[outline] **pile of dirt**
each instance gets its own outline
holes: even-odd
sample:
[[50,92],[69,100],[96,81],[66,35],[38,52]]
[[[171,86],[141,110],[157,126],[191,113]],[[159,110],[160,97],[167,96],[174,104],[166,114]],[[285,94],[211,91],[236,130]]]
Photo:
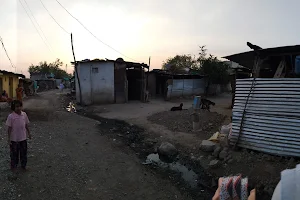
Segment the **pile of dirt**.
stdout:
[[[148,116],[148,120],[154,123],[165,126],[166,127],[170,130],[175,132],[184,132],[188,133],[193,132],[192,119],[191,113],[192,114],[193,113],[193,109],[187,109],[189,110],[175,111],[177,112],[167,111],[157,113],[149,117]],[[222,115],[215,112],[209,112],[205,110],[201,110],[199,114],[200,120],[200,131],[206,133],[210,134],[221,126],[226,117]]]

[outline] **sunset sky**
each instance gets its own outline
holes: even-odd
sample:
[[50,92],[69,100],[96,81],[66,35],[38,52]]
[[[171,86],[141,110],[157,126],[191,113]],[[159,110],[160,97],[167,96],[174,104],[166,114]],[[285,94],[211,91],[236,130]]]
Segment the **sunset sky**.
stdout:
[[[151,56],[151,68],[160,68],[163,60],[178,54],[197,54],[199,45],[207,45],[209,52],[219,57],[250,50],[245,43],[249,41],[264,48],[271,47],[300,44],[300,28],[299,24],[300,14],[300,1],[294,0],[283,1],[279,0],[229,0],[225,1],[215,0],[208,1],[204,0],[58,0],[62,5],[102,41],[134,60],[125,57],[116,52],[99,42],[74,19],[54,0],[42,0],[45,6],[61,26],[69,32],[73,32],[76,60],[100,58],[116,59],[120,57],[128,61],[136,61],[148,63],[149,56]],[[54,21],[42,5],[40,0],[4,0],[0,0],[0,34],[13,64],[17,66],[17,72],[27,74],[29,64],[37,64],[41,61],[53,62],[58,57],[68,66],[68,73],[73,72],[70,63],[73,59],[70,42],[70,35],[63,31]],[[14,71],[1,46],[0,47],[0,69]],[[42,31],[40,35],[46,38],[47,45],[43,42],[20,3],[24,5],[33,22],[37,21]],[[31,16],[30,9],[35,18]]]

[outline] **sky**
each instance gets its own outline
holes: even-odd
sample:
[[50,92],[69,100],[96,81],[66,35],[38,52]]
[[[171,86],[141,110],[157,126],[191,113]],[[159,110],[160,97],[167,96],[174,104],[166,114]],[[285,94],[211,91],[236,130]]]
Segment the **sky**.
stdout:
[[[87,31],[54,0],[0,0],[0,34],[10,58],[16,69],[12,67],[4,51],[0,45],[0,69],[21,73],[29,77],[28,68],[31,64],[37,65],[40,61],[54,62],[56,58],[61,59],[68,67],[62,66],[70,73],[74,71],[70,63],[73,59],[71,44],[70,33],[73,32],[74,47],[76,60],[102,58],[115,59],[121,57],[126,61],[143,62],[148,64],[149,56],[151,56],[151,69],[160,68],[163,61],[178,54],[186,54],[197,55],[200,46],[206,45],[208,52],[219,57],[250,50],[246,45],[247,41],[265,48],[300,44],[300,26],[298,26],[300,17],[300,1],[294,0],[253,0],[249,1],[243,0],[229,0],[225,1],[217,0],[88,0],[58,0],[65,8],[98,38],[98,40]],[[50,13],[56,20],[68,33],[62,30],[51,17]],[[42,6],[42,1],[49,12]],[[22,5],[24,6],[30,17],[26,13]],[[103,45],[99,40],[110,46]],[[35,23],[36,30],[31,20]]]

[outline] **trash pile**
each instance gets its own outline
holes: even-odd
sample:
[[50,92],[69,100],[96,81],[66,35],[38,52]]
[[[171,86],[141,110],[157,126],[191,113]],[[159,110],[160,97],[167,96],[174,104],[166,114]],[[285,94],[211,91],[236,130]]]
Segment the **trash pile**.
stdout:
[[200,149],[205,152],[211,152],[214,159],[210,161],[209,166],[209,167],[214,168],[215,168],[219,167],[222,163],[232,163],[233,161],[232,155],[230,154],[229,149],[229,140],[231,133],[232,128],[232,124],[231,123],[227,125],[223,125],[219,131],[215,133],[207,140],[203,140],[201,144]]
[[67,111],[72,113],[76,113],[76,108],[74,103],[72,102],[70,102],[66,109]]
[[227,125],[223,125],[220,130],[220,132],[217,132],[212,135],[208,140],[211,141],[219,143],[224,143],[224,142],[226,143],[222,146],[228,146],[228,141],[230,140],[232,129],[232,123],[231,123]]

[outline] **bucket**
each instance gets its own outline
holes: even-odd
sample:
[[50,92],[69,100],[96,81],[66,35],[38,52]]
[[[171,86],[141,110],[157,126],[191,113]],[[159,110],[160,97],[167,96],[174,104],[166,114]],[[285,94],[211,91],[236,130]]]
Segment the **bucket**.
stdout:
[[201,96],[196,96],[194,97],[193,108],[196,109],[200,109],[201,103]]

